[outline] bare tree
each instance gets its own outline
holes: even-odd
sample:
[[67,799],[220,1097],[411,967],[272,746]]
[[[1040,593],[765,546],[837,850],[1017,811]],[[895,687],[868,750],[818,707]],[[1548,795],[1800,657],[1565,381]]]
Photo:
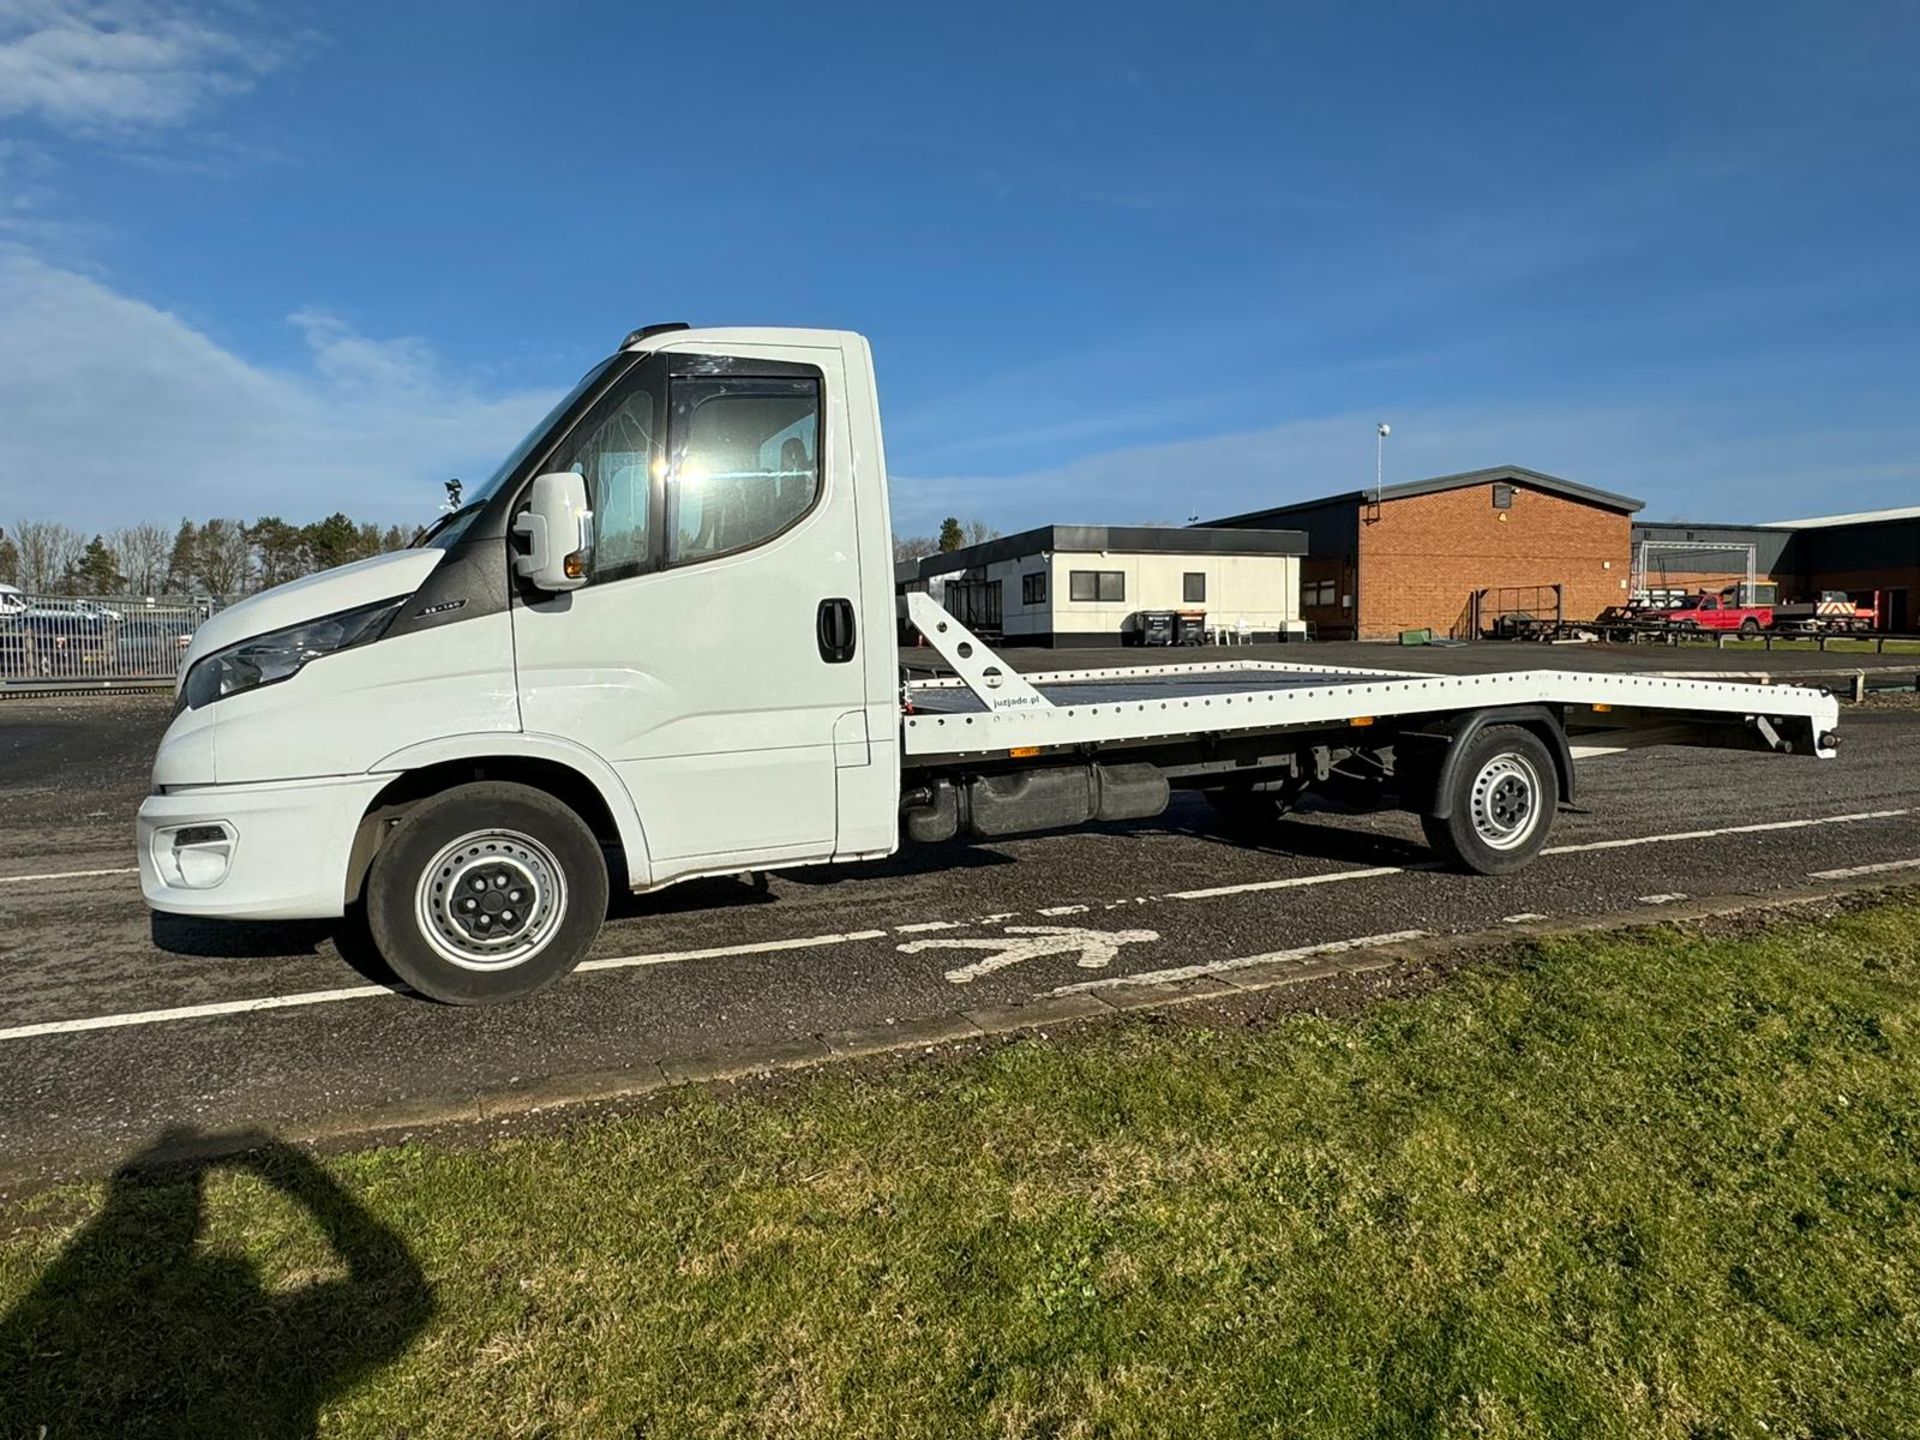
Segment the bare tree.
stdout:
[[938,550],[938,541],[932,536],[896,536],[893,542],[895,563],[921,558]]
[[58,522],[30,521],[14,526],[13,538],[19,554],[18,569],[21,587],[31,592],[50,593],[61,588],[69,572],[78,562],[85,547],[87,537],[72,527]]
[[252,550],[249,528],[242,520],[217,518],[208,521],[201,527],[196,557],[197,577],[213,596],[229,596],[244,590],[250,577]]
[[965,545],[975,545],[1000,536],[1002,532],[980,520],[975,519],[965,523],[963,530]]
[[152,523],[144,523],[115,530],[107,538],[119,571],[124,576],[130,594],[151,596],[164,589],[172,538],[162,526]]

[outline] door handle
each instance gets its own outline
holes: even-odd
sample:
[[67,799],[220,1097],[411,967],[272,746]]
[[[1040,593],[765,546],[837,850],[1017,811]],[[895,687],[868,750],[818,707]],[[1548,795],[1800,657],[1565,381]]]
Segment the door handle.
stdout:
[[849,663],[854,657],[856,646],[855,617],[851,601],[844,598],[831,598],[821,601],[818,608],[816,626],[818,644],[821,657],[827,664]]

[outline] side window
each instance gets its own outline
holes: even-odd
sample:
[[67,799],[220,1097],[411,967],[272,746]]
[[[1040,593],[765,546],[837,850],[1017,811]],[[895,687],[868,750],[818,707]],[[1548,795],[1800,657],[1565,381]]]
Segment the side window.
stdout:
[[1206,599],[1206,576],[1204,572],[1186,572],[1183,576],[1183,603],[1203,603]]
[[1122,602],[1125,598],[1125,574],[1121,571],[1070,571],[1070,600],[1078,602]]
[[669,565],[691,563],[757,546],[789,528],[811,509],[820,492],[820,385],[813,379],[704,378],[672,382],[672,428],[666,486],[666,560]]
[[1047,597],[1047,576],[1045,572],[1035,572],[1022,575],[1022,603],[1028,605],[1045,603]]
[[658,432],[658,402],[652,390],[637,386],[620,391],[609,410],[579,426],[547,464],[554,471],[572,470],[585,478],[594,512],[593,580],[602,581],[638,572],[649,559],[651,490],[649,480]]

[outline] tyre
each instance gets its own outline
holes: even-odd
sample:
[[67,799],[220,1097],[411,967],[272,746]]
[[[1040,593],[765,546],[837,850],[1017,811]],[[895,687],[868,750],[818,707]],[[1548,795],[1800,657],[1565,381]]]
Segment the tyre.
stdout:
[[400,979],[431,999],[462,1006],[495,1003],[529,995],[569,973],[583,957],[605,918],[608,899],[607,868],[596,837],[574,810],[539,789],[505,782],[480,782],[457,787],[421,802],[404,816],[375,855],[366,883],[366,918],[377,949]]
[[1750,616],[1742,620],[1739,629],[1740,635],[1746,639],[1756,638],[1760,633],[1761,627],[1756,618]]
[[1484,728],[1468,740],[1449,781],[1450,814],[1444,819],[1431,815],[1421,817],[1427,842],[1452,866],[1485,876],[1512,873],[1527,867],[1545,844],[1559,797],[1554,760],[1546,744],[1531,731],[1518,726],[1501,725]]

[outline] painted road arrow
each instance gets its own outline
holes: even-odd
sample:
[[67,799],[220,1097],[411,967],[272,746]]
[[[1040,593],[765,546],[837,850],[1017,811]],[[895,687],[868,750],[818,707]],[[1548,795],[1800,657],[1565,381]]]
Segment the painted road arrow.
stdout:
[[974,962],[945,972],[945,978],[954,984],[964,984],[1012,965],[1052,955],[1078,953],[1077,966],[1087,969],[1103,969],[1115,959],[1122,944],[1153,942],[1160,938],[1158,932],[1147,930],[1097,931],[1074,926],[1006,926],[1006,936],[998,939],[942,939],[917,941],[897,946],[900,953],[913,954],[932,949],[971,950],[993,952]]

